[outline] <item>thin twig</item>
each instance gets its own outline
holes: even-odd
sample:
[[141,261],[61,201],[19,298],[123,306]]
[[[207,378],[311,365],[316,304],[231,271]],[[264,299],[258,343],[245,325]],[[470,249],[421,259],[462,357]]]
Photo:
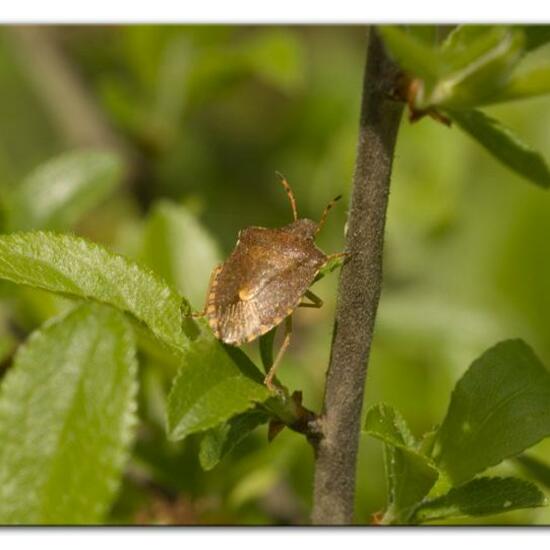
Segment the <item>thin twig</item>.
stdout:
[[382,258],[384,230],[393,153],[403,106],[389,99],[395,82],[396,69],[386,56],[381,41],[373,28],[369,33],[367,58],[363,88],[359,138],[347,232],[347,250],[351,255],[341,272],[330,362],[327,376],[322,419],[322,437],[316,448],[314,503],[312,518],[313,524],[350,524],[353,519],[356,463],[365,380],[376,315],[382,284]]

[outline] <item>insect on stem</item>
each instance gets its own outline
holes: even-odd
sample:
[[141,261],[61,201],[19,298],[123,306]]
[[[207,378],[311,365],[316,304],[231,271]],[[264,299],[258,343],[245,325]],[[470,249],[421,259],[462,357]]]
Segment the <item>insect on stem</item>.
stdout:
[[279,172],[276,172],[276,174],[280,179],[283,186],[287,194],[292,208],[294,221],[298,220],[298,216],[296,202],[293,192],[285,176]]
[[[285,320],[285,336],[275,360],[268,370],[265,383],[271,391],[277,388],[274,377],[283,355],[289,344],[291,328],[291,316],[296,307],[321,307],[322,301],[309,291],[309,287],[315,280],[320,271],[333,256],[328,256],[316,246],[314,239],[318,224],[310,219],[298,219],[295,197],[285,177],[280,174],[281,182],[287,193],[293,211],[294,221],[280,228],[249,227],[241,230],[235,248],[227,260],[213,270],[208,289],[206,303],[203,313],[216,338],[227,344],[237,346],[251,342],[271,331]],[[271,361],[271,343],[264,337],[262,358],[266,367]],[[339,197],[329,204],[323,213],[322,220],[326,219],[326,214]],[[310,299],[304,302],[302,298]]]

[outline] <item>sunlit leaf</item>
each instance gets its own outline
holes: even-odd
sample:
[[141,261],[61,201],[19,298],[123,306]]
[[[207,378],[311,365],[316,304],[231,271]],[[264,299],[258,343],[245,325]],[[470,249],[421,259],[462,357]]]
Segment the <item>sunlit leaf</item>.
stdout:
[[18,352],[13,365],[2,384],[0,404],[0,524],[96,523],[102,519],[115,493],[128,452],[132,437],[136,404],[136,364],[132,330],[121,314],[106,306],[83,305],[31,335],[28,341]]
[[447,54],[450,53],[457,56],[467,51],[472,43],[488,33],[489,28],[485,25],[474,25],[464,24],[462,25],[458,25],[451,30],[443,42],[441,46],[442,51]]
[[492,102],[513,100],[531,97],[550,93],[550,47],[544,47],[525,57],[518,65],[511,74],[505,85],[492,100]]
[[550,169],[543,156],[523,142],[509,129],[496,120],[479,111],[473,110],[446,110],[448,114],[456,124],[478,142],[503,164],[535,184],[544,187],[550,187]]
[[224,345],[212,336],[205,335],[192,343],[181,355],[181,367],[176,377],[168,399],[168,408],[167,419],[169,436],[175,440],[182,439],[193,433],[208,430],[253,407],[255,403],[263,402],[270,397],[270,393],[263,384],[263,377],[260,372],[241,350]]
[[14,190],[8,212],[8,227],[9,231],[36,229],[67,229],[84,214],[107,197],[121,181],[123,174],[123,165],[119,157],[112,153],[93,150],[77,150],[57,157],[39,166]]
[[165,201],[160,201],[153,208],[146,225],[143,249],[144,260],[170,283],[174,284],[196,309],[202,309],[206,296],[207,287],[211,272],[221,258],[219,247],[207,231],[191,213],[184,207]]
[[439,36],[439,32],[438,25],[420,25],[413,24],[402,27],[405,31],[416,39],[423,42],[427,45],[431,47],[436,47],[438,44]]
[[267,82],[287,92],[292,92],[301,86],[304,82],[305,68],[305,58],[301,43],[293,30],[279,28],[265,30],[246,43],[246,57],[252,71]]
[[[523,51],[524,38],[521,32],[510,28],[500,27],[490,27],[484,32],[480,32],[475,28],[468,30],[457,29],[449,39],[450,46],[443,50],[441,62],[442,68],[438,79],[431,89],[425,91],[417,96],[418,108],[424,108],[429,106],[472,107],[488,102],[503,87],[521,56]],[[452,36],[459,36],[453,41]]]
[[493,26],[487,27],[460,25],[452,31],[439,49],[428,46],[426,42],[397,27],[384,27],[380,29],[385,44],[392,56],[411,77],[417,80],[415,95],[412,99],[414,108],[422,110],[432,107],[472,107],[482,104],[495,95],[504,85],[523,52],[525,38],[521,31],[511,27]]
[[437,51],[403,29],[392,26],[383,26],[378,29],[383,39],[384,43],[390,54],[410,76],[421,78],[428,83],[435,82],[438,78],[440,74],[440,58]]
[[122,256],[113,253],[100,246],[77,237],[44,232],[30,232],[0,235],[0,277],[16,283],[76,297],[90,299],[108,304],[130,313],[145,324],[163,342],[176,348],[182,348],[187,342],[186,335],[192,337],[198,330],[189,321],[184,324],[186,334],[182,327],[182,308],[187,309],[188,305],[182,297],[155,274]]

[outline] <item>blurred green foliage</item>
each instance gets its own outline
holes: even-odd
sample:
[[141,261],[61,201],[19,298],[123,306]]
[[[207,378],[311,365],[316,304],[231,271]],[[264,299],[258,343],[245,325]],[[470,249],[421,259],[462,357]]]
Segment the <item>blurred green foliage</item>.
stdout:
[[[156,268],[200,309],[212,266],[232,250],[238,230],[248,225],[278,226],[292,219],[287,200],[274,173],[280,169],[293,185],[301,215],[317,219],[328,200],[341,192],[348,201],[354,160],[366,34],[361,27],[317,27],[139,26],[45,28],[64,65],[102,116],[101,122],[121,145],[114,151],[126,165],[128,175],[116,185],[103,184],[105,193],[84,198],[87,211],[80,210],[81,196],[75,197],[78,219],[72,215],[54,226],[89,238]],[[423,434],[444,416],[452,387],[473,359],[500,339],[519,336],[531,344],[546,365],[550,364],[550,256],[547,236],[550,230],[550,196],[495,162],[481,147],[464,135],[426,118],[413,125],[403,120],[395,158],[387,233],[384,288],[368,376],[366,404],[383,401],[400,409],[415,435]],[[268,446],[265,426],[258,428],[209,472],[199,466],[199,440],[193,435],[181,443],[166,440],[164,403],[176,365],[143,339],[140,343],[139,429],[129,465],[108,523],[304,523],[310,510],[313,457],[304,438],[286,429]],[[32,198],[37,167],[59,155],[90,146],[110,145],[76,139],[56,118],[51,99],[35,76],[36,67],[52,62],[40,48],[30,52],[16,29],[3,27],[0,34],[0,203],[4,220],[14,216],[10,206],[15,196]],[[337,274],[324,277],[314,289],[325,301],[323,309],[299,311],[295,317],[295,334],[279,375],[290,388],[303,389],[305,406],[319,408],[329,352]],[[1,283],[0,352],[6,366],[16,344],[45,320],[68,307],[66,301],[42,292]],[[487,107],[486,112],[515,130],[549,158],[550,98],[538,97]],[[365,436],[360,447],[356,521],[363,523],[384,506],[385,491],[381,445]],[[327,253],[343,247],[345,204],[334,208],[318,242]],[[543,508],[472,520],[468,522],[550,523],[550,510]],[[535,446],[531,456],[550,462],[550,442]],[[509,461],[494,469],[497,475],[524,471]],[[252,357],[259,357],[256,343],[245,348]],[[70,97],[55,97],[56,106],[69,104]],[[45,228],[26,217],[25,227]]]

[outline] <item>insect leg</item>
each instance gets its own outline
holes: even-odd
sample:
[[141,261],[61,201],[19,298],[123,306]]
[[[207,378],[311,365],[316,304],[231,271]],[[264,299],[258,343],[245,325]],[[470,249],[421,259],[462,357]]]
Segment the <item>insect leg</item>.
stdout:
[[275,375],[275,373],[288,346],[290,341],[290,337],[292,330],[292,317],[288,316],[285,321],[285,334],[284,339],[275,359],[269,371],[264,380],[265,384],[270,391],[274,391],[275,387],[272,381]]
[[339,195],[336,197],[331,201],[329,203],[325,208],[321,216],[317,229],[317,233],[319,232],[326,221],[329,212],[338,200],[339,201],[342,197],[342,195]]
[[305,297],[312,301],[310,302],[301,302],[298,307],[300,307],[321,308],[323,304],[323,300],[311,291],[307,290],[304,296]]
[[327,260],[325,265],[329,263],[331,261],[340,258],[344,258],[344,261],[350,257],[351,257],[351,253],[347,252],[339,252],[341,253],[336,253],[332,254],[327,257]]
[[279,177],[284,188],[287,193],[291,206],[293,213],[294,222],[298,219],[298,216],[296,202],[293,192],[285,176],[278,172],[276,172],[277,176]]

